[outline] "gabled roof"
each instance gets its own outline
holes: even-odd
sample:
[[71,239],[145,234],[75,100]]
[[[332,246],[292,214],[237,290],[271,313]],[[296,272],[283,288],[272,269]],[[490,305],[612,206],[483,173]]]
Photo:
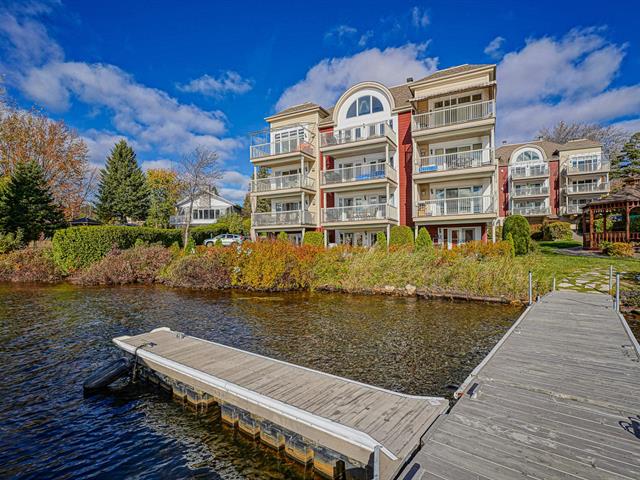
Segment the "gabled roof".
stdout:
[[584,139],[580,139],[570,140],[564,144],[561,144],[559,151],[564,151],[580,149],[593,148],[602,147],[602,144],[599,142],[582,138]]
[[266,118],[267,121],[279,117],[293,114],[308,111],[319,109],[320,111],[320,116],[322,117],[327,115],[327,111],[321,106],[313,102],[303,102],[303,103],[291,106],[284,109]]
[[[203,195],[209,195],[213,198],[218,200],[229,205],[230,206],[235,206],[237,205],[233,202],[224,198],[217,194],[213,193],[213,192],[202,189],[198,194],[197,197],[199,197]],[[184,198],[179,201],[178,201],[176,205],[179,206],[185,203],[188,203],[189,199],[188,197],[184,197]]]
[[412,83],[418,83],[444,78],[466,72],[478,69],[495,66],[492,64],[465,64],[457,66],[451,67],[439,70]]
[[629,184],[623,187],[622,189],[603,198],[589,202],[587,205],[603,205],[621,203],[627,203],[640,202],[640,188],[636,185]]
[[548,159],[552,159],[557,156],[558,149],[563,145],[560,144],[543,140],[536,140],[538,141],[533,141],[514,144],[503,145],[496,149],[496,157],[498,160],[500,165],[507,165],[511,156],[515,150],[525,146],[534,146],[543,150]]

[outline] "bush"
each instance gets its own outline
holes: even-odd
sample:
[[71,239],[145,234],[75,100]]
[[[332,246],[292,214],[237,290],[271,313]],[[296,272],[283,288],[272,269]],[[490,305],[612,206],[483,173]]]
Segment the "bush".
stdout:
[[[599,218],[594,220],[594,229],[596,233],[603,233],[604,229],[603,231],[604,220],[603,218]],[[607,219],[607,225],[606,223],[607,231],[611,231],[613,228],[614,223],[610,215]]]
[[613,243],[609,242],[601,242],[601,246],[603,253],[610,256],[617,257],[633,257],[635,252],[634,251],[634,247],[632,243],[616,242]]
[[543,226],[543,240],[547,241],[564,240],[571,240],[573,237],[572,229],[571,228],[571,224],[567,222],[556,221],[556,222],[545,223]]
[[22,247],[23,243],[23,233],[21,229],[18,229],[17,232],[0,233],[0,254],[4,254],[18,249]]
[[433,251],[434,248],[432,239],[428,231],[425,227],[419,227],[418,234],[415,242],[417,251]]
[[532,244],[529,224],[525,217],[520,215],[512,215],[507,217],[504,223],[502,232],[504,240],[507,240],[507,235],[511,233],[513,241],[516,255],[523,255],[529,252]]
[[62,279],[63,273],[57,266],[54,260],[50,241],[36,242],[25,248],[16,250],[4,255],[0,256],[0,281],[23,282],[55,282]]
[[73,272],[85,267],[101,259],[114,248],[121,249],[127,249],[133,247],[138,239],[148,243],[158,243],[168,247],[176,242],[181,243],[181,231],[176,229],[158,229],[145,227],[105,226],[83,227],[72,227],[56,231],[53,238],[53,255],[58,266],[65,272]]
[[165,284],[176,287],[181,287],[213,290],[229,288],[231,284],[229,256],[234,249],[228,249],[217,247],[210,248],[205,252],[194,255],[182,256],[173,261],[169,266],[161,275],[162,280]]
[[278,233],[277,237],[276,237],[278,241],[288,241],[289,238],[286,232],[282,231]]
[[193,239],[196,245],[202,245],[206,239],[209,239],[221,234],[228,233],[228,229],[227,225],[219,222],[214,224],[202,226],[190,227],[190,235]]
[[515,257],[515,248],[513,236],[511,232],[509,232],[506,237],[506,242],[509,246],[509,256],[511,257]]
[[388,247],[387,246],[387,240],[385,232],[381,231],[376,233],[376,246],[384,248]]
[[410,246],[414,246],[414,235],[412,230],[410,227],[403,225],[396,226],[392,226],[390,230],[390,238],[389,245],[395,247]]
[[159,245],[148,246],[138,245],[131,249],[125,250],[113,249],[101,260],[91,265],[71,278],[72,283],[86,285],[105,285],[139,283],[153,283],[162,269],[168,265],[172,258],[172,250]]
[[532,240],[541,241],[543,240],[543,225],[539,224],[530,225],[531,237]]
[[513,244],[508,241],[488,242],[476,241],[472,241],[459,245],[456,249],[460,255],[471,257],[481,260],[489,258],[502,257],[513,257]]
[[324,235],[322,232],[312,231],[305,231],[303,239],[303,245],[311,245],[319,247],[324,247]]

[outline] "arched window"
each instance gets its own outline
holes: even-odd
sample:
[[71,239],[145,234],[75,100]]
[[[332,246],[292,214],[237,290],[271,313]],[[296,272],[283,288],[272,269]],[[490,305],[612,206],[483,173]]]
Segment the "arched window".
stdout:
[[542,161],[541,157],[538,151],[533,149],[527,149],[518,154],[515,160],[517,162],[521,162]]
[[352,102],[347,111],[346,118],[350,118],[358,116],[367,115],[373,113],[380,112],[384,110],[382,103],[379,99],[374,96],[369,95],[365,95],[360,97]]

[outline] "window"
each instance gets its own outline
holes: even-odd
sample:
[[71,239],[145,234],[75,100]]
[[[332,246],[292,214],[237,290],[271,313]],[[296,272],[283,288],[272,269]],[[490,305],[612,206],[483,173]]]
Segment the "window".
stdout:
[[372,113],[380,112],[383,111],[383,106],[381,102],[378,98],[372,96]]
[[345,118],[352,118],[358,116],[366,115],[372,113],[380,112],[384,110],[382,103],[379,99],[374,96],[369,95],[365,95],[360,97],[356,100],[350,105]]
[[357,116],[357,103],[355,100],[350,106],[347,112],[346,118],[351,118]]
[[518,162],[541,161],[542,160],[540,155],[539,155],[538,151],[531,149],[522,152],[517,156],[515,161]]

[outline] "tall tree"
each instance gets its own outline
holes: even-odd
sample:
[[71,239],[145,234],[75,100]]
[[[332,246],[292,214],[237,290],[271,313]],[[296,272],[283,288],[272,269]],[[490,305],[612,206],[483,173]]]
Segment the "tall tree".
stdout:
[[96,213],[101,220],[108,223],[114,221],[125,223],[131,220],[136,221],[145,219],[149,208],[149,191],[144,173],[138,165],[135,152],[124,139],[115,145],[106,161],[105,168],[100,171],[100,179],[96,204]]
[[187,248],[191,223],[193,212],[193,206],[198,196],[205,192],[211,192],[215,190],[217,181],[222,178],[222,174],[219,163],[219,158],[217,154],[203,147],[198,147],[182,157],[178,164],[177,174],[185,195],[188,201],[187,211],[185,213],[185,226],[183,236],[185,250]]
[[565,143],[570,140],[585,138],[591,140],[601,143],[603,152],[606,158],[610,158],[618,152],[628,137],[627,132],[619,127],[611,126],[603,126],[595,124],[579,123],[568,123],[561,121],[551,128],[544,128],[540,130],[539,135],[545,140],[557,143]]
[[626,178],[640,175],[640,132],[635,132],[624,145],[619,153],[612,157],[612,163],[611,176],[614,178]]
[[176,172],[165,169],[150,169],[146,172],[147,178],[147,182],[150,192],[150,205],[148,215],[146,220],[146,224],[158,228],[165,228],[169,226],[169,217],[174,213],[176,205],[182,192],[182,189]]
[[57,228],[65,227],[65,220],[61,208],[57,205],[49,188],[42,168],[36,161],[21,163],[17,165],[9,181],[0,194],[0,230],[6,232],[16,232],[21,229],[25,241],[37,240],[42,235],[50,237]]

